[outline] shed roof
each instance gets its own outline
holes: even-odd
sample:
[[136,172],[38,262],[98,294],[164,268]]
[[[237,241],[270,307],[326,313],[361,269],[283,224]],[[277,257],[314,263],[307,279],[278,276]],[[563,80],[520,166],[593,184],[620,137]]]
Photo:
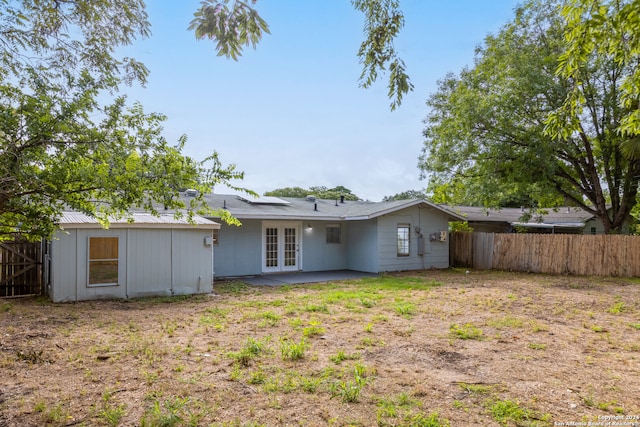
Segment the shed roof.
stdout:
[[[192,222],[189,222],[186,215],[180,218],[176,218],[173,214],[167,214],[153,215],[149,213],[134,212],[130,214],[131,222],[126,218],[110,218],[110,228],[197,228],[216,229],[220,228],[220,224],[200,216],[193,216]],[[64,211],[59,221],[59,225],[64,229],[79,228],[101,228],[101,224],[94,218],[83,213],[72,211]]]
[[410,207],[419,206],[447,216],[449,220],[460,221],[465,219],[460,215],[423,199],[417,199],[382,202],[329,200],[316,198],[297,198],[281,197],[272,203],[265,203],[265,197],[254,200],[249,196],[241,196],[226,194],[209,194],[204,196],[205,200],[212,209],[226,209],[235,217],[239,219],[306,220],[319,220],[340,221],[363,220],[370,219]]

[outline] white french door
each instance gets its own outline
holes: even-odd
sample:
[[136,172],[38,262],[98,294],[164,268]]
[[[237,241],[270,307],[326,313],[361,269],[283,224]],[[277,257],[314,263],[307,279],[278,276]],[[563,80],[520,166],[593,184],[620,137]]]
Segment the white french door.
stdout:
[[300,269],[299,263],[300,245],[300,233],[301,227],[300,223],[294,222],[267,222],[263,222],[262,243],[262,255],[263,261],[262,268],[263,272],[273,272],[296,271]]

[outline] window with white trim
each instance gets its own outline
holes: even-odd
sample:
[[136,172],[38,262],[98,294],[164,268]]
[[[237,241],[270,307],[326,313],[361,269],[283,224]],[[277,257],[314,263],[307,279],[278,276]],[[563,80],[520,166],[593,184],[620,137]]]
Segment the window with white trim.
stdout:
[[397,256],[400,257],[410,256],[410,224],[399,224],[397,227]]
[[118,285],[118,237],[89,237],[88,272],[88,286],[95,286]]

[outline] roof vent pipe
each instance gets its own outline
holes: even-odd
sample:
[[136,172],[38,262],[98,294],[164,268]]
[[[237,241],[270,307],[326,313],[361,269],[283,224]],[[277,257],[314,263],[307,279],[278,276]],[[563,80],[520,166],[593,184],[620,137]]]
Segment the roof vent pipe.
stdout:
[[225,209],[227,209],[226,203],[226,200],[227,199],[223,200],[223,209],[227,210]]
[[342,195],[340,197],[340,203],[344,203],[345,197],[346,196]]
[[314,211],[318,211],[317,204],[318,203],[314,203]]

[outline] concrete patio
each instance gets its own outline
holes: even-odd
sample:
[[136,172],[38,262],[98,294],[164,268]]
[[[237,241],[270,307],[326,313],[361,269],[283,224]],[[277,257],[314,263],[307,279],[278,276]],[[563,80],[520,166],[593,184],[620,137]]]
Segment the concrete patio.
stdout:
[[250,285],[273,286],[292,284],[314,283],[336,281],[358,279],[368,277],[377,277],[378,275],[374,273],[370,273],[347,270],[336,270],[332,271],[306,272],[273,273],[256,276],[240,277],[234,279]]

